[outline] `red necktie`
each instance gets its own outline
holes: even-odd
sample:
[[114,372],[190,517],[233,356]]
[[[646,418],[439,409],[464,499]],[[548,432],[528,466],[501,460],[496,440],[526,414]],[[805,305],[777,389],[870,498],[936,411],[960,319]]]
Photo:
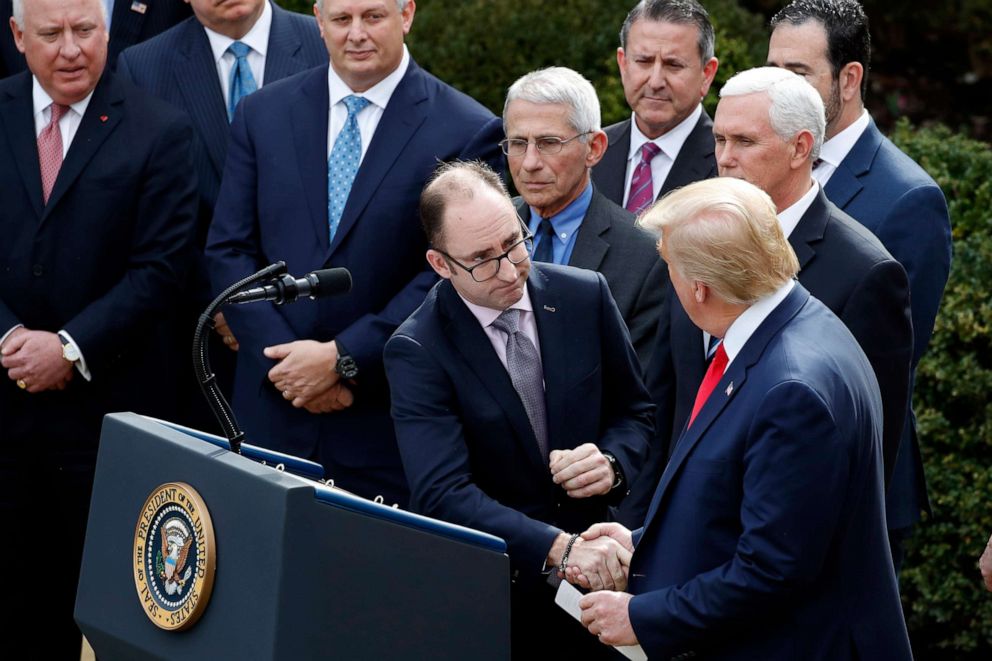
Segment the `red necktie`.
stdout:
[[654,200],[654,195],[651,168],[650,164],[654,157],[661,153],[661,149],[655,144],[647,141],[641,148],[641,160],[637,165],[632,176],[626,209],[636,215],[651,204]]
[[59,122],[68,110],[68,106],[52,103],[51,108],[51,118],[49,124],[42,130],[37,139],[44,204],[47,204],[63,160],[63,145]]
[[728,362],[728,358],[722,341],[718,346],[697,393],[693,409],[687,427],[690,427],[695,418],[722,377]]

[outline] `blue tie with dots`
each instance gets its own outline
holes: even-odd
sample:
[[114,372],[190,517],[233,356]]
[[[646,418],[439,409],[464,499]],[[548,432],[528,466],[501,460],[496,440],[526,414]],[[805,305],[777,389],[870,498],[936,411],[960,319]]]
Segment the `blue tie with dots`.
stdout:
[[361,140],[356,115],[370,103],[366,98],[350,95],[343,99],[348,111],[347,119],[336,139],[328,163],[328,206],[329,236],[332,241],[336,232],[354,180],[358,170],[361,152]]
[[239,41],[235,41],[226,49],[235,56],[236,61],[231,71],[229,85],[229,98],[228,109],[229,121],[233,119],[235,110],[241,99],[257,89],[257,85],[248,63],[247,56],[252,50],[249,46]]

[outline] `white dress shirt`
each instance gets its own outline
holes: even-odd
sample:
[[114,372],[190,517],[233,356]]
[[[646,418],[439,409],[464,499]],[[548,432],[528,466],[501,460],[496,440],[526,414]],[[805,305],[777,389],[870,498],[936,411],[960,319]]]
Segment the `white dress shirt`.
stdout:
[[821,185],[825,186],[839,165],[846,157],[857,141],[868,127],[870,118],[868,111],[864,109],[859,118],[849,126],[822,145],[819,157],[821,161],[818,167],[813,170],[813,176]]
[[335,142],[347,119],[348,111],[342,99],[353,94],[367,99],[371,102],[358,113],[356,117],[361,138],[361,155],[359,163],[363,160],[373,136],[389,100],[408,69],[410,58],[407,48],[404,44],[402,58],[398,67],[381,81],[364,92],[356,93],[339,77],[332,66],[328,66],[329,105],[327,154],[329,159]]
[[[261,14],[247,34],[238,40],[251,48],[246,57],[257,87],[261,88],[264,83],[265,60],[272,20],[272,8],[266,0]],[[204,27],[213,54],[224,99],[225,108],[229,107],[230,81],[231,73],[236,61],[235,55],[227,50],[235,40]]]
[[791,279],[773,293],[760,299],[749,307],[733,321],[726,333],[723,343],[728,359],[727,366],[731,364],[749,339],[761,324],[781,302],[785,299],[795,286],[796,281]]
[[625,179],[623,204],[625,208],[630,191],[630,185],[634,171],[641,160],[640,149],[647,142],[654,142],[662,151],[650,161],[652,177],[652,191],[656,199],[684,143],[694,128],[703,111],[701,103],[688,117],[669,131],[655,139],[651,140],[644,135],[637,126],[636,115],[631,116],[631,134]]

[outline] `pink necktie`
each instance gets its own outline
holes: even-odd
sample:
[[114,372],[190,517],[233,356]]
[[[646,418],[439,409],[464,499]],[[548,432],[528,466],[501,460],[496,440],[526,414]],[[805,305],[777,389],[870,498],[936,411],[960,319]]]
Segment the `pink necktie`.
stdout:
[[637,215],[654,201],[654,193],[652,183],[651,160],[661,152],[661,148],[651,142],[646,142],[641,148],[640,152],[641,158],[634,171],[631,181],[626,209]]
[[687,427],[691,427],[692,423],[714,389],[721,379],[728,363],[728,358],[722,341],[718,346],[698,391]]
[[59,122],[68,110],[68,106],[52,103],[51,108],[51,119],[48,125],[42,130],[37,139],[44,204],[47,204],[63,160],[63,145]]

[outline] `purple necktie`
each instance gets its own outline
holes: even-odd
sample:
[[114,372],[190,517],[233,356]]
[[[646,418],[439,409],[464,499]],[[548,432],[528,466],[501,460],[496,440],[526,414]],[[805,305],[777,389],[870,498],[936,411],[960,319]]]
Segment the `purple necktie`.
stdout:
[[63,145],[59,122],[69,109],[67,105],[51,103],[51,118],[49,124],[42,130],[37,139],[42,187],[43,191],[43,202],[47,204],[63,160]]
[[655,199],[652,182],[652,177],[650,161],[661,152],[661,148],[651,142],[646,142],[641,148],[640,152],[641,158],[634,171],[631,181],[629,194],[626,209],[634,214],[638,214],[651,204]]

